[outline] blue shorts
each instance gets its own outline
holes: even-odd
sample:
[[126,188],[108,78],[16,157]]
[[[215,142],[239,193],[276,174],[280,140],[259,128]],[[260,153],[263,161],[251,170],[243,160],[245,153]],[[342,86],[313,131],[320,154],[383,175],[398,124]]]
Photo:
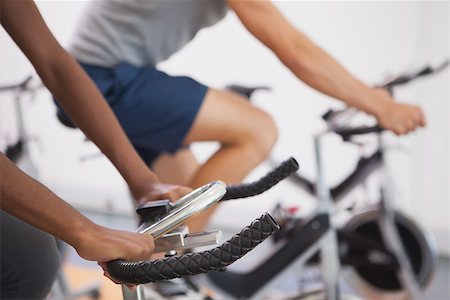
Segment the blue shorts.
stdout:
[[[146,163],[150,165],[159,154],[163,152],[174,153],[183,146],[183,141],[191,127],[207,91],[207,87],[190,78],[182,76],[171,76],[156,69],[152,66],[138,67],[124,63],[112,68],[101,67],[83,64],[81,65],[97,86],[111,107],[134,147]],[[58,105],[57,115],[60,121],[64,124],[71,126],[69,118]]]

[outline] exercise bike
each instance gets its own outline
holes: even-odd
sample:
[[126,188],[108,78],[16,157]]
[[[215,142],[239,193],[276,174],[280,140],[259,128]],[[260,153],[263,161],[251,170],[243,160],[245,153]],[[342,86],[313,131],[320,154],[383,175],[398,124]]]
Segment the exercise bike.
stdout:
[[[218,244],[220,237],[220,231],[189,233],[189,229],[183,223],[192,217],[198,214],[220,201],[251,197],[262,193],[298,170],[298,165],[294,158],[290,158],[259,180],[252,183],[226,187],[224,183],[219,181],[213,182],[203,186],[184,196],[173,205],[169,200],[154,201],[138,208],[137,212],[140,219],[140,225],[136,232],[152,235],[155,240],[155,252],[166,253],[166,258],[151,261],[129,262],[118,260],[108,263],[108,270],[112,277],[127,284],[140,284],[136,290],[132,291],[122,286],[124,300],[146,299],[143,284],[204,273],[214,270],[223,270],[229,265],[249,252],[279,229],[278,223],[267,213],[257,219],[219,247],[206,251],[175,256],[178,250],[188,251],[198,247],[209,247]],[[8,144],[4,151],[7,157],[16,164],[26,164],[28,172],[32,173],[35,179],[38,175],[38,171],[31,157],[29,147],[30,141],[24,121],[22,102],[25,95],[30,94],[33,99],[36,91],[43,87],[40,82],[36,84],[31,76],[17,84],[0,86],[0,92],[14,91],[14,106],[18,131],[18,137],[16,142]],[[51,299],[72,299],[86,295],[98,299],[100,284],[96,283],[77,291],[70,291],[63,272],[59,272],[54,288],[51,292]]]
[[118,260],[108,263],[108,271],[112,277],[127,284],[139,284],[136,290],[132,291],[122,286],[124,300],[141,300],[146,299],[143,284],[205,273],[212,271],[223,271],[226,267],[245,255],[279,229],[279,224],[267,213],[254,221],[222,245],[203,252],[193,252],[177,256],[176,251],[208,246],[217,244],[219,239],[219,231],[215,231],[196,233],[189,233],[188,227],[181,225],[187,220],[205,210],[217,202],[254,196],[264,192],[297,170],[299,165],[292,157],[257,181],[251,183],[226,187],[224,183],[220,181],[213,182],[203,186],[184,196],[173,205],[169,200],[154,201],[138,208],[137,212],[140,217],[141,224],[136,232],[152,235],[155,240],[155,252],[166,252],[166,258],[151,261],[129,262]]
[[[281,230],[275,234],[276,250],[273,254],[257,267],[245,273],[231,272],[212,272],[208,274],[208,286],[223,292],[227,298],[241,298],[262,299],[283,280],[283,273],[294,270],[298,273],[309,265],[319,263],[324,284],[324,291],[298,296],[293,299],[343,299],[338,284],[340,270],[342,266],[348,267],[354,287],[366,298],[397,299],[407,297],[411,299],[424,299],[423,290],[430,281],[435,270],[437,256],[432,236],[415,222],[394,209],[391,186],[389,180],[385,180],[380,189],[380,199],[377,205],[368,207],[355,206],[350,208],[352,216],[344,225],[337,227],[332,220],[336,214],[337,205],[353,189],[366,181],[369,175],[379,171],[386,175],[384,168],[385,162],[385,147],[381,134],[384,130],[378,126],[349,127],[350,120],[357,114],[356,110],[350,108],[339,111],[330,110],[323,117],[327,124],[327,130],[314,136],[314,143],[318,178],[316,183],[296,173],[289,178],[297,185],[318,199],[318,207],[314,215],[306,218],[280,218]],[[360,158],[356,168],[343,182],[332,188],[327,187],[324,181],[321,144],[322,138],[329,134],[336,134],[349,143],[356,135],[377,134],[378,147],[370,156]],[[392,93],[394,87],[408,83],[418,78],[437,73],[448,66],[448,60],[435,68],[426,67],[418,71],[401,75],[381,85]],[[248,97],[261,87],[256,88],[233,85],[229,88]]]
[[11,143],[6,140],[6,147],[4,150],[5,155],[14,163],[21,166],[26,172],[29,175],[34,178],[38,178],[38,169],[31,158],[29,145],[33,139],[27,132],[24,119],[23,108],[23,101],[25,96],[29,95],[32,102],[33,101],[37,92],[43,87],[40,82],[36,83],[32,76],[28,76],[22,81],[16,84],[0,86],[0,93],[13,92],[13,102],[17,131],[17,138],[15,142]]

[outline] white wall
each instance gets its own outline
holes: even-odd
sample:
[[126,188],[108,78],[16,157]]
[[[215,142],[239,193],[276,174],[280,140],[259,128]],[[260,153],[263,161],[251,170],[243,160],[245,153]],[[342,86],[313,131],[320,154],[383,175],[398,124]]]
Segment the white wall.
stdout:
[[[418,136],[414,141],[411,153],[411,159],[412,163],[411,172],[413,174],[411,182],[411,198],[413,202],[413,212],[421,221],[433,230],[439,244],[440,249],[445,249],[450,254],[450,211],[449,168],[450,164],[449,155],[450,151],[449,144],[449,118],[450,114],[449,95],[449,71],[446,76],[439,76],[434,79],[426,80],[417,85],[416,96],[422,104],[428,117],[429,124],[425,133]],[[419,29],[422,38],[418,42],[418,51],[419,57],[425,57],[432,61],[446,55],[450,56],[449,49],[449,2],[430,5],[423,3],[419,15],[421,25]]]
[[[395,72],[410,66],[419,66],[428,62],[436,63],[448,55],[448,2],[276,2],[281,11],[298,27],[329,52],[353,73],[369,83],[376,83],[388,72]],[[275,92],[258,95],[256,104],[271,112],[279,126],[280,137],[273,156],[280,160],[292,155],[298,159],[303,173],[313,178],[315,173],[311,135],[324,127],[319,117],[328,107],[340,105],[298,82],[277,60],[273,55],[245,31],[235,16],[231,13],[221,22],[212,28],[201,31],[194,41],[168,61],[160,65],[161,69],[173,74],[187,74],[211,86],[221,87],[230,82],[271,85]],[[399,91],[401,101],[420,103],[425,109],[429,123],[428,128],[406,138],[399,139],[400,144],[409,147],[409,151],[392,154],[391,168],[396,182],[399,205],[418,218],[442,237],[449,236],[448,143],[448,72],[434,80],[425,80],[416,86]],[[38,102],[27,107],[27,119],[30,129],[39,135],[44,152],[33,153],[40,170],[42,181],[75,205],[95,209],[103,209],[107,205],[111,211],[131,211],[125,186],[112,166],[103,158],[83,163],[78,162],[80,155],[94,151],[92,146],[83,145],[81,133],[61,127],[54,117],[54,109],[47,93],[42,93]],[[301,204],[304,212],[310,210],[313,202],[304,194],[287,183],[259,198],[250,201],[224,205],[214,219],[214,223],[224,226],[230,213],[243,212],[241,223],[233,222],[234,226],[244,225],[253,217],[272,207],[275,199]],[[62,44],[67,43],[85,2],[54,1],[37,3],[49,26]],[[354,167],[357,151],[355,147],[342,144],[338,138],[331,137],[326,140],[325,164],[328,182],[333,185]],[[31,67],[4,33],[0,30],[0,82],[10,82],[21,78],[31,71]],[[8,108],[0,103],[0,137],[10,122]],[[203,161],[214,145],[195,145],[194,150]],[[268,168],[264,164],[249,176],[254,178]],[[441,248],[450,248],[441,237]]]

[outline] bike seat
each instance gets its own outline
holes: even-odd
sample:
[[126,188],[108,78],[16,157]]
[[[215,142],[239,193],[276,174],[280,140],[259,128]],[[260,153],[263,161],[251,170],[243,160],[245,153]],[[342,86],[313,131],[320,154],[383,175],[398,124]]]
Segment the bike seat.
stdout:
[[78,128],[68,119],[68,117],[59,111],[58,111],[56,115],[58,120],[64,125],[67,127],[74,129]]
[[234,84],[231,84],[224,87],[228,90],[232,91],[245,97],[249,99],[251,98],[253,94],[257,91],[271,91],[271,88],[267,86],[246,86]]

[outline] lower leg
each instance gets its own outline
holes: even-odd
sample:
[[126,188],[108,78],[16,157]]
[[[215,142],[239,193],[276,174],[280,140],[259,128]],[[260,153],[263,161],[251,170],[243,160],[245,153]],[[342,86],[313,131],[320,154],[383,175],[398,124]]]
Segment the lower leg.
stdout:
[[152,165],[152,169],[160,180],[165,183],[169,184],[173,184],[186,186],[190,186],[192,179],[200,167],[200,166],[191,150],[188,148],[182,148],[174,154],[170,154],[164,153],[159,156]]
[[[276,128],[272,120],[266,113],[251,105],[247,101],[236,95],[223,91],[209,90],[199,113],[186,139],[185,144],[200,141],[217,141],[221,143],[221,147],[201,166],[197,163],[193,154],[187,149],[180,150],[174,155],[162,154],[153,165],[153,169],[158,177],[164,182],[168,183],[186,185],[196,188],[211,181],[220,179],[228,184],[238,183],[242,181],[252,169],[262,162],[269,153],[276,139]],[[187,224],[192,232],[200,231],[205,228],[211,216],[216,209],[216,205],[200,215],[189,220]]]
[[[194,188],[214,180],[220,179],[228,184],[239,183],[247,176],[249,172],[265,159],[274,145],[277,133],[276,128],[271,118],[264,112],[253,106],[239,96],[223,91],[210,90],[191,130],[186,139],[187,143],[204,140],[215,140],[221,142],[221,148],[209,158],[193,175],[189,185]],[[206,226],[211,216],[218,206],[216,205],[194,218],[188,221],[188,226],[193,232],[203,230]]]
[[[214,180],[220,179],[228,184],[241,182],[245,177],[260,161],[256,157],[251,157],[253,152],[251,149],[246,149],[245,145],[231,145],[229,146],[223,146],[212,156],[203,165],[199,165],[190,149],[182,149],[173,155],[167,154],[162,154],[155,162],[152,167],[153,170],[160,180],[165,183],[189,186],[195,188]],[[191,232],[201,231],[205,228],[211,216],[218,206],[214,206],[196,217],[187,222]]]
[[[215,153],[199,170],[192,180],[190,186],[196,187],[218,178],[228,184],[241,182],[252,169],[258,165],[261,161],[250,156],[252,156],[250,151],[241,146],[224,146]],[[193,232],[203,230],[207,225],[209,220],[218,207],[218,205],[215,205],[200,215],[192,219],[187,223],[189,227]],[[246,150],[250,155],[242,155]]]

